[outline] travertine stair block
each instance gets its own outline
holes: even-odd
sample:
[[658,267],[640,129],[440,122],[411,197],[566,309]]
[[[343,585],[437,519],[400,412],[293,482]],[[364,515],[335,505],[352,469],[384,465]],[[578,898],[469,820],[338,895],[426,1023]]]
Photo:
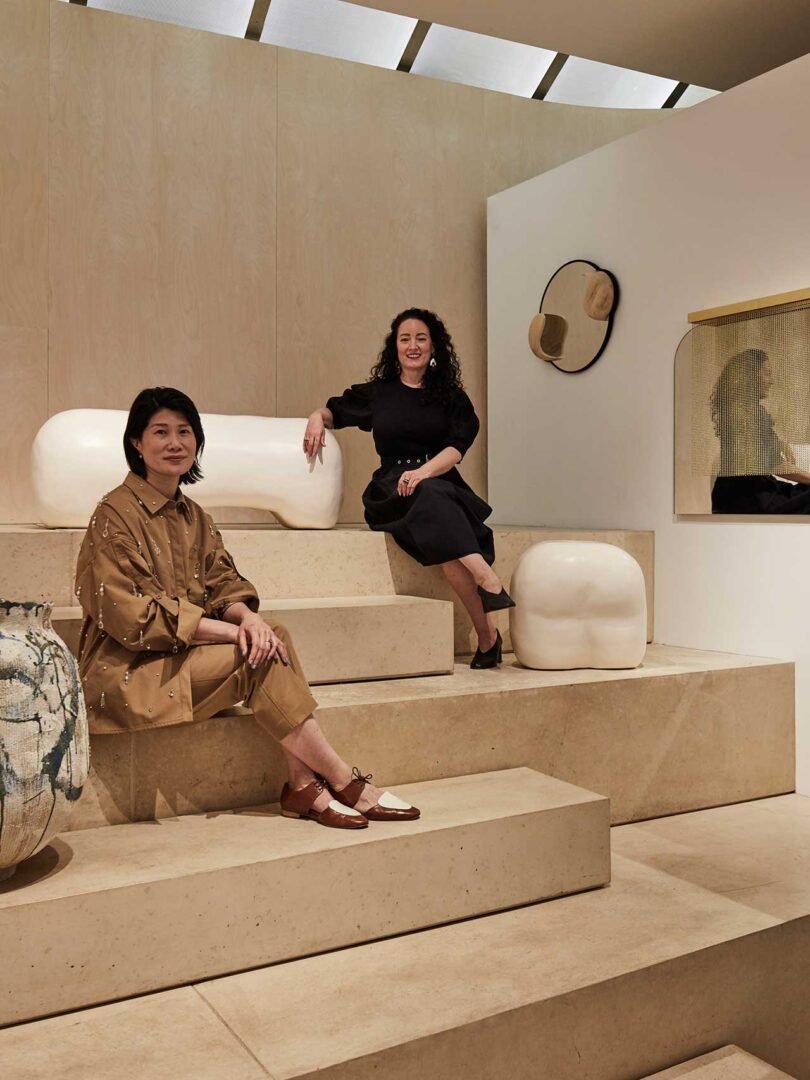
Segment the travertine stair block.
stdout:
[[[450,601],[454,606],[456,653],[469,653],[475,647],[469,618],[438,567],[424,568],[406,555],[387,534],[372,532],[363,525],[341,526],[327,531],[283,529],[279,527],[251,528],[223,525],[223,537],[241,573],[255,584],[260,596],[284,598],[407,595]],[[84,530],[50,530],[27,526],[0,526],[0,561],[4,595],[14,599],[45,600],[57,606],[74,605],[73,575]],[[644,573],[648,615],[648,641],[653,638],[654,572],[654,536],[652,532],[625,530],[570,530],[498,526],[494,528],[497,557],[495,569],[506,583],[523,551],[542,540],[590,540],[613,544],[625,550],[639,562]],[[502,612],[496,618],[508,645],[508,617]]]
[[[810,1027],[807,1023],[807,972],[810,961],[810,800],[789,796],[613,829],[613,839],[633,856],[615,854],[611,887],[197,984],[195,999],[186,988],[0,1031],[0,1075],[32,1080],[47,1076],[131,1076],[131,1062],[149,1062],[149,1079],[219,1075],[206,1071],[208,1056],[231,1054],[234,1077],[254,1077],[240,1051],[276,1080],[418,1080],[635,1080],[735,1041],[799,1080],[810,1077]],[[61,1073],[61,1064],[76,1061],[83,1072]],[[750,1080],[744,1071],[732,1080]]]
[[[499,670],[474,671],[459,663],[453,675],[317,687],[318,720],[344,758],[374,772],[376,780],[387,786],[524,765],[610,797],[614,824],[782,793],[795,787],[793,664],[663,646],[650,646],[642,668],[631,671],[538,672],[517,667],[508,655]],[[71,819],[73,828],[272,802],[279,797],[285,768],[277,747],[243,708],[201,723],[92,739],[91,777]]]
[[0,921],[4,974],[0,990],[0,1025],[9,1023],[393,935],[605,885],[610,875],[608,800],[525,768],[404,786],[397,793],[423,810],[416,822],[374,823],[360,833],[332,830],[265,810],[192,817],[72,833],[18,869],[15,891],[0,891]]
[[736,1046],[730,1045],[650,1076],[644,1080],[796,1080],[786,1073],[747,1053]]
[[[451,673],[454,665],[453,634],[453,608],[449,602],[414,596],[376,595],[341,597],[314,597],[262,600],[260,610],[266,619],[286,625],[291,633],[307,678],[313,684]],[[57,632],[76,652],[82,620],[81,608],[73,606],[55,608],[52,621]]]

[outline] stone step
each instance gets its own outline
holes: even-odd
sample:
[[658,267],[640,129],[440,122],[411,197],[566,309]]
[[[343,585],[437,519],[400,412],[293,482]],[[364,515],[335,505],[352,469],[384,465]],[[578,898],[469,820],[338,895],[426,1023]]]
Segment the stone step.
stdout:
[[423,810],[416,822],[373,823],[364,831],[346,832],[280,816],[275,808],[194,817],[71,833],[26,862],[0,891],[0,928],[4,972],[0,990],[0,1025],[346,946],[605,885],[610,877],[609,808],[604,798],[525,768],[404,786],[397,793]]
[[796,1080],[786,1073],[773,1067],[733,1045],[729,1045],[674,1067],[649,1076],[644,1080]]
[[[449,602],[421,597],[388,594],[379,596],[314,597],[262,600],[260,610],[265,619],[286,625],[293,637],[303,668],[312,684],[451,673],[454,665],[453,636],[453,608]],[[81,608],[77,606],[55,607],[52,619],[54,628],[73,651],[77,650],[82,618]]]
[[[519,668],[508,655],[501,669],[478,671],[457,664],[454,675],[319,687],[319,720],[329,739],[348,761],[369,772],[384,786],[525,765],[610,797],[614,824],[791,791],[794,785],[794,675],[791,663],[654,645],[639,670],[543,672]],[[276,801],[284,779],[284,763],[276,746],[246,711],[237,709],[201,723],[92,739],[91,778],[71,820],[75,829]]]
[[790,1075],[807,1080],[810,1049],[806,986],[810,943],[810,800],[790,796],[613,829],[613,879],[609,888],[252,971],[0,1032],[0,1074],[26,1080],[54,1075],[72,1080],[87,1076],[252,1078],[271,1076],[279,1080],[417,1080],[613,1080],[645,1076],[718,1047],[737,1042]]
[[[307,597],[338,597],[400,594],[453,601],[456,653],[466,654],[474,650],[470,619],[437,567],[423,568],[411,559],[384,533],[374,533],[362,526],[344,526],[325,531],[272,528],[242,528],[224,525],[221,533],[242,574],[252,581],[261,596],[284,598]],[[74,604],[73,575],[84,530],[50,530],[29,526],[0,526],[0,596],[12,599],[47,600],[58,608]],[[617,545],[635,557],[643,570],[647,590],[648,640],[653,638],[654,596],[654,533],[628,530],[569,530],[495,526],[496,570],[507,583],[520,556],[531,544],[546,540],[596,540]],[[509,644],[507,613],[497,615],[498,624]]]

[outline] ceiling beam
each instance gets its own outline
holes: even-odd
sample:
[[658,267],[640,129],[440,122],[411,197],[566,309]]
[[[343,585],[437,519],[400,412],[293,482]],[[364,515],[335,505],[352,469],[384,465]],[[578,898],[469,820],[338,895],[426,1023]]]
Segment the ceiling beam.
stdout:
[[556,79],[566,62],[569,58],[568,54],[558,52],[545,73],[532,96],[536,100],[544,100],[552,85]]
[[260,41],[271,0],[254,0],[252,11],[245,34],[245,39],[256,41]]
[[413,32],[405,48],[399,63],[396,70],[403,72],[410,72],[417,55],[432,24],[428,21],[418,20]]
[[673,90],[662,106],[662,108],[673,108],[682,96],[690,84],[685,82],[679,82]]

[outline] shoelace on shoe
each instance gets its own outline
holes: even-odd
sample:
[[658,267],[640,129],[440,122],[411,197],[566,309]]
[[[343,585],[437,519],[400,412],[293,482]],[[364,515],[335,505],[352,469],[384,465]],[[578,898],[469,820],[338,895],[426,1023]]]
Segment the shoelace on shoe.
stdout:
[[355,765],[352,769],[352,782],[359,781],[365,784],[370,783],[373,777],[373,774],[362,774],[358,768]]

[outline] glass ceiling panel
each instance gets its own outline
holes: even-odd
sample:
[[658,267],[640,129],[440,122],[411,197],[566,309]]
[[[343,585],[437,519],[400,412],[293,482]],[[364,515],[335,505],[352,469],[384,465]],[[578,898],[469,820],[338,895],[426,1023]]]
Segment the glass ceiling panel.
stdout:
[[546,96],[546,101],[589,106],[621,108],[660,108],[677,85],[677,81],[572,56],[565,63]]
[[142,18],[154,18],[160,23],[174,23],[178,26],[189,26],[199,30],[212,30],[216,33],[226,33],[235,38],[244,38],[248,20],[253,10],[253,0],[87,0],[87,6],[105,11],[116,11],[121,15],[138,15]]
[[272,0],[261,38],[263,42],[391,69],[396,68],[417,23],[416,19],[367,8],[339,0]]
[[253,5],[253,0],[88,0],[88,7],[156,20],[233,36],[244,37]]
[[552,51],[440,25],[432,24],[411,68],[412,73],[509,93],[531,98],[556,54]]
[[692,106],[719,94],[718,91],[695,85],[689,85],[676,103],[674,107],[678,108]]

